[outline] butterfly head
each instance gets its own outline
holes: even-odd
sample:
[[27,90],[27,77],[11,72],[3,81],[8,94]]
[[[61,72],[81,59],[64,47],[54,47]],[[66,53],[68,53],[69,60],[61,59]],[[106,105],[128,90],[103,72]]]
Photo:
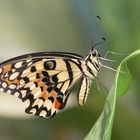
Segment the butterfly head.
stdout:
[[92,48],[89,53],[88,55],[85,59],[86,67],[87,65],[87,70],[86,75],[90,77],[96,77],[98,72],[99,72],[101,65],[100,60],[99,59],[100,55],[96,49]]
[[96,49],[92,48],[90,51],[90,54],[94,57],[100,57],[100,55]]

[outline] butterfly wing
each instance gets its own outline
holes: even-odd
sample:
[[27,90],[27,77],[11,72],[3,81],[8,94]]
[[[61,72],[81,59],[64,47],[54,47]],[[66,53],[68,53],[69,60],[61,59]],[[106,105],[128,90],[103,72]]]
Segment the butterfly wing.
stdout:
[[75,82],[82,76],[81,67],[80,69],[80,64],[82,60],[75,58],[70,59],[70,57],[66,57],[58,56],[55,58],[50,55],[48,57],[44,58],[37,57],[33,57],[26,59],[25,58],[21,60],[16,58],[12,60],[2,63],[2,68],[0,68],[0,91],[10,93],[10,94],[18,96],[22,101],[26,103],[26,109],[25,111],[30,114],[34,114],[38,116],[48,117],[52,117],[53,116],[60,110],[65,106],[70,91]]

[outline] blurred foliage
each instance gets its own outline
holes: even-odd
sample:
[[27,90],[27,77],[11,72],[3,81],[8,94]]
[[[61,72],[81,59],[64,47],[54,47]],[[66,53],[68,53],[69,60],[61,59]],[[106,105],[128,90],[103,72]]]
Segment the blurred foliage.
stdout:
[[[110,0],[102,1],[104,0],[69,0],[65,1],[63,0],[59,1],[49,0],[36,1],[30,0],[0,0],[0,47],[1,51],[0,60],[2,61],[11,57],[25,53],[41,51],[60,51],[75,52],[79,54],[86,55],[91,47],[90,43],[92,39],[95,43],[100,42],[101,38],[105,37],[107,40],[104,48],[101,44],[98,49],[102,56],[106,50],[110,50],[127,54],[139,48],[140,42],[139,35],[140,37],[140,30],[139,26],[140,22],[140,1],[136,0],[131,1],[123,0],[114,1]],[[94,86],[93,86],[89,97],[87,103],[84,107],[74,106],[58,114],[55,118],[49,119],[34,118],[30,119],[11,119],[10,117],[0,118],[0,139],[5,140],[17,140],[21,139],[32,140],[42,139],[78,140],[83,139],[89,131],[101,112],[105,101]],[[139,107],[140,95],[138,94],[140,90],[140,75],[139,71],[140,67],[137,62],[140,60],[139,56],[137,59],[133,60],[128,64],[133,78],[133,86],[127,95],[120,98],[117,107],[115,119],[115,123],[113,127],[113,134],[112,139],[115,140],[125,140],[123,139],[131,140],[132,138],[136,140],[140,138],[140,133],[138,132],[140,128],[140,111]],[[99,76],[101,83],[109,88],[113,80],[113,73],[107,70],[102,70]],[[120,61],[120,57],[112,55],[110,58]],[[100,23],[96,17],[98,14],[101,18]]]

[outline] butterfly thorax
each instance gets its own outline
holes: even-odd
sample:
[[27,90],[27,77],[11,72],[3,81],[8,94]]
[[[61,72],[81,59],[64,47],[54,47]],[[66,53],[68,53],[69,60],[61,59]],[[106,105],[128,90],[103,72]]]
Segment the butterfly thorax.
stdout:
[[87,57],[86,57],[84,61],[85,63],[86,68],[84,72],[86,76],[91,77],[89,78],[93,78],[96,77],[99,71],[100,71],[101,65],[99,58],[99,55],[97,51],[95,50],[91,50]]

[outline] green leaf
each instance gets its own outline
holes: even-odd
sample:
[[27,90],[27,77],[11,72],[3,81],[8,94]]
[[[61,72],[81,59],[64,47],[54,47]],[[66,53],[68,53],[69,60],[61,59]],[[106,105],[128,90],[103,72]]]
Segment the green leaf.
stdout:
[[115,111],[116,101],[117,96],[123,95],[129,88],[131,84],[131,80],[132,81],[130,73],[127,66],[127,62],[131,59],[139,54],[140,54],[140,50],[137,50],[125,58],[120,64],[117,70],[118,71],[115,76],[115,80],[109,93],[105,103],[104,108],[101,114],[96,122],[92,128],[89,133],[84,140],[111,140],[111,135],[113,123]]

